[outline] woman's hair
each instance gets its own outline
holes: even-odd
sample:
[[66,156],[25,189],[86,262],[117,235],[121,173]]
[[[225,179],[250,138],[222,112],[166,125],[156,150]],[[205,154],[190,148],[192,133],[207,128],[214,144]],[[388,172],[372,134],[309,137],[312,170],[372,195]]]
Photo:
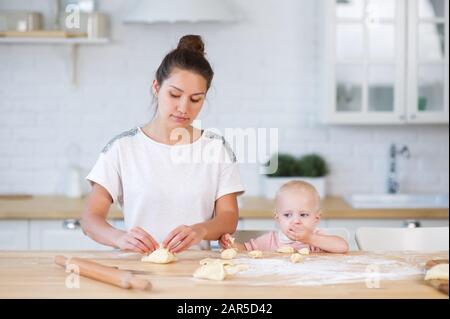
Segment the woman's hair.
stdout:
[[207,91],[210,87],[214,73],[209,63],[205,57],[204,44],[201,37],[197,35],[184,35],[179,41],[177,48],[168,53],[164,58],[156,73],[156,79],[160,87],[164,81],[169,77],[174,68],[177,68],[194,72],[202,76],[207,81]]

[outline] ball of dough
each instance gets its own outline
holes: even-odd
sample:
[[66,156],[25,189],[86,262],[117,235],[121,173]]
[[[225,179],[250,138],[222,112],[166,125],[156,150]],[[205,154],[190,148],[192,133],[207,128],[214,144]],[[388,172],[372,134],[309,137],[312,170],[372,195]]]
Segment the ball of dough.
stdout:
[[201,266],[194,272],[193,277],[197,278],[220,281],[225,279],[228,275],[234,275],[239,272],[244,271],[249,269],[249,265],[241,264],[234,265],[231,261],[227,260],[216,259],[210,258],[206,258],[200,261]]
[[304,257],[300,254],[299,253],[295,253],[290,256],[290,261],[293,263],[297,263],[303,260]]
[[309,248],[305,247],[306,248],[300,248],[302,249],[298,250],[298,253],[302,255],[309,255],[310,251]]
[[283,253],[291,254],[295,252],[294,248],[290,246],[282,246],[276,250],[278,251],[276,252]]
[[249,266],[244,264],[238,264],[236,265],[224,265],[224,268],[228,276],[229,275],[233,275],[239,272],[248,270],[249,268]]
[[142,257],[141,261],[144,262],[148,262],[161,264],[165,264],[173,262],[177,260],[176,256],[168,250],[164,248],[158,248],[149,255],[147,256]]
[[237,256],[237,251],[235,249],[231,248],[230,249],[226,249],[222,251],[221,256],[222,259],[226,259],[228,260],[232,259]]
[[197,278],[213,280],[220,281],[225,279],[227,274],[226,272],[223,264],[217,262],[214,262],[203,265],[194,272],[193,277]]
[[220,263],[224,265],[231,265],[234,263],[230,260],[217,259],[211,258],[207,258],[200,260],[200,262],[201,265],[206,265],[212,263]]
[[258,250],[254,250],[252,251],[251,251],[248,253],[249,257],[254,258],[261,258],[263,255],[262,251]]
[[449,279],[449,264],[439,264],[435,266],[434,266],[426,272],[425,279],[426,280],[432,280],[436,279],[447,280]]

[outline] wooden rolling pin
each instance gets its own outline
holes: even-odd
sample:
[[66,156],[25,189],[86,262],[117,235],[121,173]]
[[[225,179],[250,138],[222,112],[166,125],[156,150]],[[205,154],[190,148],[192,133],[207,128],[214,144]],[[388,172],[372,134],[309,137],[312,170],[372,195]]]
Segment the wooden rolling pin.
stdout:
[[147,280],[136,277],[130,271],[120,270],[116,268],[104,265],[85,259],[75,257],[71,258],[67,258],[64,256],[59,255],[55,257],[55,263],[65,268],[69,265],[76,265],[79,269],[79,275],[127,289],[151,290],[151,283]]

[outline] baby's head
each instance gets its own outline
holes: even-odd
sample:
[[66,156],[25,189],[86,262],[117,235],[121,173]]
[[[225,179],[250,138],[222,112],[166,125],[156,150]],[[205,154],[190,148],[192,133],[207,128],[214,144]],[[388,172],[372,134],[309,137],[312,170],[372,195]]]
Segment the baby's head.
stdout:
[[283,233],[285,233],[295,225],[300,228],[304,227],[314,229],[319,222],[321,213],[320,208],[320,196],[314,186],[306,182],[296,180],[284,184],[277,192],[275,200],[275,217]]

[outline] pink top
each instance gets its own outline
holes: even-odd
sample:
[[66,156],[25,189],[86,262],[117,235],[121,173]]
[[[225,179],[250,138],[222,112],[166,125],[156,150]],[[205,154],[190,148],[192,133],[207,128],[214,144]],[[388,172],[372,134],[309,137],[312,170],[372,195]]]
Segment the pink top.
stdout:
[[[300,242],[291,240],[285,235],[280,231],[272,231],[255,238],[257,239],[252,239],[248,242],[244,243],[245,247],[248,251],[256,250],[267,251],[275,251],[279,248],[283,246],[290,246],[297,250],[307,247],[312,252],[324,252],[319,248]],[[326,235],[325,230],[316,229],[313,233],[320,235]]]

